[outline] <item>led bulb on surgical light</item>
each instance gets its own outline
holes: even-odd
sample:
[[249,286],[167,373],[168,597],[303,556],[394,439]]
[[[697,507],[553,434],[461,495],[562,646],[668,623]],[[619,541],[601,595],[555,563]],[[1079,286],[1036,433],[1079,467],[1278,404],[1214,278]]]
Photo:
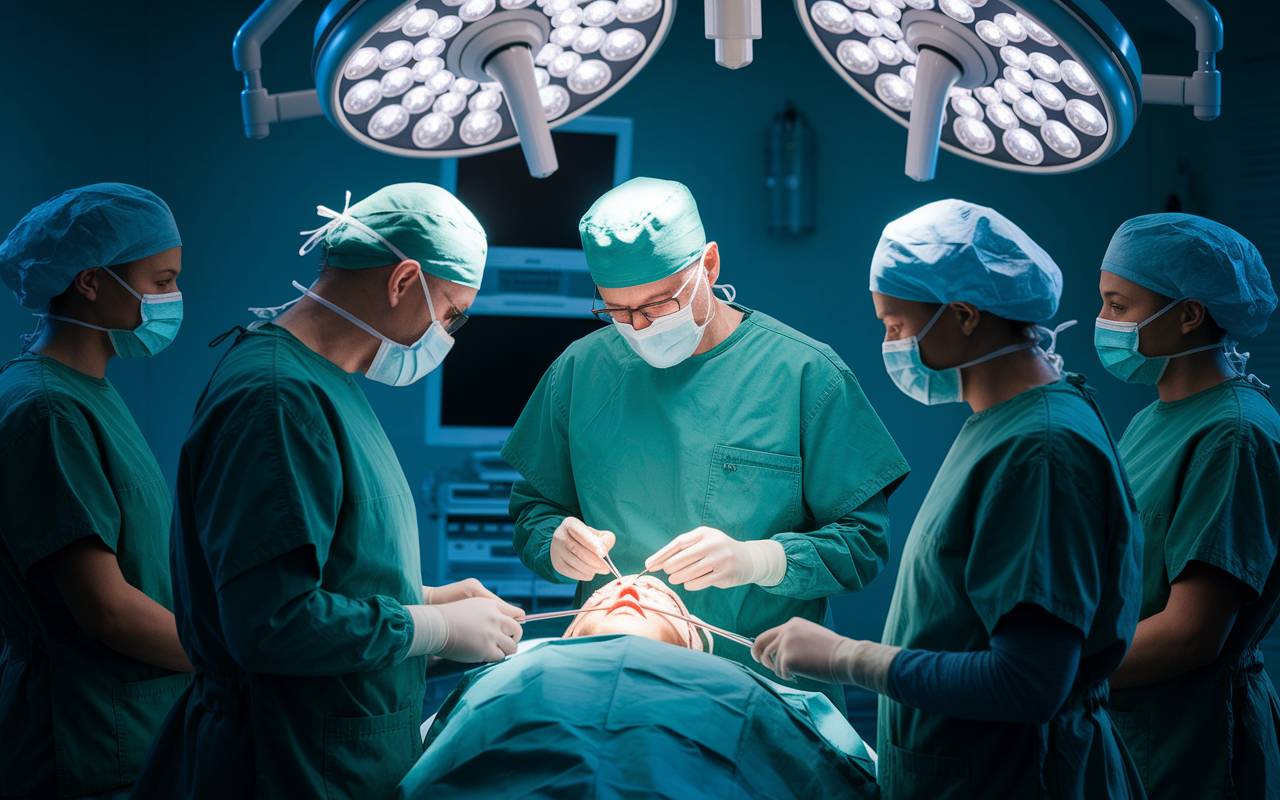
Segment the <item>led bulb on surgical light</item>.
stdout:
[[430,109],[435,99],[435,95],[425,86],[418,86],[405,93],[400,102],[401,106],[412,115],[423,113]]
[[1044,80],[1035,80],[1032,91],[1034,98],[1045,108],[1053,110],[1063,110],[1066,105],[1066,99],[1062,92],[1055,85]]
[[615,4],[612,0],[594,0],[583,9],[583,24],[602,28],[617,20],[617,10]]
[[551,120],[557,119],[567,111],[571,100],[570,94],[566,88],[559,84],[551,84],[541,89],[539,93],[541,103],[546,119]]
[[462,19],[455,15],[442,16],[432,27],[430,32],[433,37],[446,40],[455,36],[462,30],[464,23]]
[[1081,65],[1072,60],[1063,60],[1060,65],[1063,82],[1074,91],[1083,95],[1091,96],[1098,94],[1096,85],[1087,72]]
[[1028,58],[1030,71],[1037,77],[1054,84],[1062,79],[1062,74],[1058,62],[1051,57],[1041,52],[1032,52]]
[[587,55],[599,51],[609,35],[600,27],[585,27],[576,37],[572,45],[572,49],[582,55]]
[[392,33],[398,31],[410,18],[417,10],[416,5],[410,5],[388,19],[378,30],[381,33]]
[[349,80],[360,80],[368,76],[378,69],[378,64],[380,56],[379,48],[366,47],[359,50],[349,59],[343,73],[345,78]]
[[502,119],[497,113],[491,110],[480,110],[469,113],[463,119],[459,129],[460,136],[465,143],[472,145],[482,145],[492,140],[500,133],[502,125]]
[[391,70],[408,63],[413,57],[414,46],[411,42],[404,40],[399,40],[389,44],[381,50],[378,65],[382,70]]
[[1065,111],[1066,116],[1071,125],[1081,132],[1091,136],[1103,136],[1107,130],[1106,118],[1092,105],[1079,99],[1068,100]]
[[565,51],[553,59],[547,67],[548,72],[552,77],[559,78],[567,78],[578,65],[582,63],[583,59],[581,55],[572,51]]
[[469,110],[474,111],[495,111],[502,105],[502,96],[499,92],[491,90],[482,90],[475,94],[470,100],[468,106]]
[[379,80],[370,79],[362,81],[351,88],[344,97],[343,103],[344,111],[353,116],[358,116],[368,112],[378,105],[383,98]]
[[978,154],[987,154],[992,152],[996,145],[996,138],[988,126],[976,118],[961,116],[956,119],[953,124],[953,130],[958,140],[967,148]]
[[433,112],[445,115],[449,117],[454,117],[467,110],[468,104],[467,96],[461,93],[449,91],[437,97],[433,106]]
[[618,0],[616,7],[617,19],[625,23],[632,24],[640,23],[647,20],[658,14],[662,7],[661,0]]
[[427,33],[439,18],[439,13],[432,9],[421,9],[414,12],[407,20],[400,31],[405,35],[413,40]]
[[398,104],[381,107],[369,120],[368,131],[369,135],[375,139],[384,140],[395,136],[405,130],[410,120],[410,113],[402,106]]
[[1006,149],[1014,158],[1027,165],[1037,165],[1043,161],[1044,155],[1043,149],[1035,136],[1024,128],[1013,128],[1005,131],[1001,139]]
[[1077,158],[1081,152],[1081,144],[1074,132],[1066,125],[1056,120],[1049,120],[1041,127],[1041,135],[1047,145],[1056,153],[1067,158]]
[[613,75],[609,64],[604,61],[596,59],[584,61],[576,67],[568,77],[566,84],[571,91],[580,95],[590,95],[598,92],[606,86]]

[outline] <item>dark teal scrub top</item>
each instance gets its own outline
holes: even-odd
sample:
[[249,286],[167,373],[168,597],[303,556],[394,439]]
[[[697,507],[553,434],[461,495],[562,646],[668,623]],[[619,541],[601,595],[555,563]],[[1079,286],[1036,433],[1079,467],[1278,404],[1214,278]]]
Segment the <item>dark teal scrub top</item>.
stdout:
[[134,790],[133,798],[229,797],[385,798],[421,753],[420,725],[425,688],[426,656],[407,658],[414,627],[405,605],[423,603],[416,509],[412,494],[387,436],[355,379],[304,345],[284,328],[268,325],[240,336],[217,368],[199,402],[180,458],[172,554],[179,634],[196,670],[192,684],[166,722]]
[[1275,566],[1280,537],[1280,416],[1262,389],[1242,378],[1230,380],[1180,401],[1154,403],[1134,417],[1119,446],[1137,498],[1145,534],[1142,619],[1164,610],[1172,584],[1191,560],[1209,564],[1230,574],[1246,587],[1246,597],[1216,661],[1160,683],[1112,691],[1112,710],[1152,798],[1260,798],[1280,796],[1280,700],[1264,668],[1259,644],[1280,613],[1280,571]]
[[1079,375],[1069,375],[1062,381],[1035,388],[968,418],[921,506],[906,544],[883,641],[904,648],[958,652],[985,650],[1000,618],[1022,603],[1034,604],[1081,631],[1084,643],[1073,688],[1052,721],[1042,725],[966,720],[911,708],[882,696],[879,701],[878,744],[880,784],[887,800],[986,797],[1008,800],[1048,797],[1078,799],[1143,797],[1141,784],[1105,708],[1108,676],[1119,666],[1135,632],[1141,589],[1141,534],[1135,504],[1110,436]]
[[47,357],[30,353],[0,366],[0,593],[0,626],[5,644],[0,659],[0,797],[71,797],[120,789],[132,784],[160,722],[187,682],[188,676],[127,658],[81,630],[41,561],[79,538],[96,537],[115,551],[124,580],[164,607],[172,609],[168,554],[171,507],[169,490],[150,449],[119,394],[108,380],[90,377]]

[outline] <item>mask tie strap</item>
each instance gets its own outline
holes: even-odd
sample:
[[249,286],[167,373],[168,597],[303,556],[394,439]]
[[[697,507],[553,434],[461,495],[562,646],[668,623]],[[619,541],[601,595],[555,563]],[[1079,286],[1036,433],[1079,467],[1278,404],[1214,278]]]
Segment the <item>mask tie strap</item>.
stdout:
[[1061,355],[1055,353],[1058,335],[1064,330],[1077,324],[1078,320],[1069,320],[1051,330],[1036,324],[1036,331],[1041,334],[1041,338],[1050,338],[1050,346],[1042,352],[1059,373],[1064,372],[1064,361]]
[[1136,330],[1140,330],[1175,306],[1184,301],[1180,299],[1172,302],[1155,314],[1137,325]]
[[412,260],[388,240],[376,231],[361,221],[349,215],[348,211],[352,192],[348,190],[345,195],[344,208],[339,212],[322,205],[317,205],[317,215],[332,220],[314,230],[298,232],[302,235],[310,235],[299,250],[299,255],[306,255],[330,233],[336,230],[343,224],[351,225],[370,235],[386,246],[388,250],[402,261]]

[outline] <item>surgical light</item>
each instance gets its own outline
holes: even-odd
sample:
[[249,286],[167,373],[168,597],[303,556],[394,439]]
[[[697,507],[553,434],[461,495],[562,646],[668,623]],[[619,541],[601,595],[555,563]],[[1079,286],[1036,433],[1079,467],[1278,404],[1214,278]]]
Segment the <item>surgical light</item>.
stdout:
[[265,138],[272,123],[322,114],[351,138],[378,151],[417,158],[454,158],[475,155],[521,143],[531,174],[543,178],[558,169],[549,129],[582,115],[615,93],[644,67],[664,40],[675,14],[674,0],[331,0],[315,29],[312,69],[316,89],[270,95],[261,82],[261,46],[302,0],[266,0],[239,30],[233,46],[236,67],[246,75],[241,107],[248,137]]
[[[1070,172],[1098,163],[1119,149],[1129,137],[1143,103],[1193,106],[1198,119],[1214,119],[1220,109],[1220,76],[1215,67],[1215,55],[1222,47],[1222,22],[1207,0],[1167,0],[1196,27],[1197,69],[1191,77],[1142,75],[1138,54],[1123,27],[1099,0],[794,0],[803,28],[833,69],[877,108],[908,128],[906,175],[920,181],[934,177],[938,147],[996,168],[1040,174]],[[948,125],[948,109],[956,116]]]

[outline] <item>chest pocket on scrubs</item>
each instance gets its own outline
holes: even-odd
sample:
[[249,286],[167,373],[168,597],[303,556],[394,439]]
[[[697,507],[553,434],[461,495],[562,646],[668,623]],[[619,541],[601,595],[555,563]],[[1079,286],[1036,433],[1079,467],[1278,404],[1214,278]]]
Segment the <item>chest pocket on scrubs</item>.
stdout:
[[739,540],[752,540],[795,529],[800,520],[801,478],[802,459],[797,456],[776,454],[721,445],[717,445],[713,452],[702,521],[703,525],[719,529]]

